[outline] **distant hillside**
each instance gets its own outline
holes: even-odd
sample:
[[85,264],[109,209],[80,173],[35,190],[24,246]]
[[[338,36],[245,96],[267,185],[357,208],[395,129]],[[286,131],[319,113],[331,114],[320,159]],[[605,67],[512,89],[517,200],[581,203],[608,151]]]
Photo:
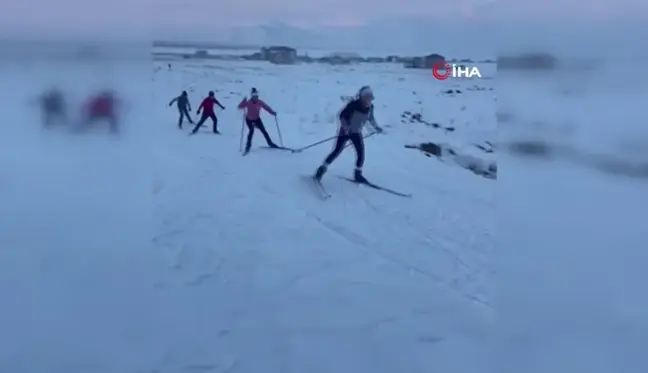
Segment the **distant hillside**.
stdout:
[[[465,23],[445,22],[438,20],[432,22],[424,19],[393,18],[384,20],[378,20],[364,25],[349,27],[317,26],[309,28],[299,27],[277,22],[253,26],[226,27],[194,36],[183,36],[181,41],[168,42],[179,36],[169,34],[158,38],[165,40],[166,45],[157,42],[156,46],[206,48],[232,48],[247,49],[273,45],[286,45],[300,50],[309,49],[323,49],[344,52],[371,51],[377,55],[397,54],[402,55],[423,55],[431,53],[439,53],[445,55],[469,56],[473,59],[494,58],[493,44],[490,36],[490,27],[477,23],[471,23],[468,28]],[[184,42],[184,40],[194,40],[194,42]]]
[[228,43],[204,42],[175,41],[174,41],[153,41],[153,47],[170,48],[185,48],[208,49],[259,49],[263,46],[253,45],[244,45]]

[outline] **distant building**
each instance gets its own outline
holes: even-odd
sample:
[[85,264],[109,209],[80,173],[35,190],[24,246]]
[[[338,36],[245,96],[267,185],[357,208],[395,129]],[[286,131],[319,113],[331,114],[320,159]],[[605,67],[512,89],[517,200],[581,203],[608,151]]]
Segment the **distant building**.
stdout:
[[332,64],[333,65],[344,65],[349,64],[352,62],[350,60],[340,57],[334,56],[330,56],[328,57],[323,57],[317,60],[319,61],[319,62]]
[[270,47],[261,49],[261,54],[264,59],[272,63],[279,64],[294,64],[296,60],[297,54],[296,49],[288,47],[282,46],[274,46]]
[[364,59],[360,54],[352,52],[336,52],[338,53],[333,53],[326,57],[324,58],[327,58],[333,61],[344,61],[340,63],[353,63],[364,62]]
[[422,57],[415,57],[405,62],[405,67],[409,68],[430,69],[436,64],[440,62],[446,62],[445,57],[438,54],[432,54]]

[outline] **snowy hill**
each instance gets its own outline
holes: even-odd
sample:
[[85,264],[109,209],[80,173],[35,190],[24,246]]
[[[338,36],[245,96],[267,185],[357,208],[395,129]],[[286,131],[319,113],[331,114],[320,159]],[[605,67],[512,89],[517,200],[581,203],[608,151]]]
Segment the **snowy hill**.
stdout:
[[[266,371],[282,371],[279,360],[299,371],[362,372],[428,371],[431,365],[445,367],[439,371],[475,372],[485,357],[479,345],[485,339],[491,320],[490,263],[494,246],[494,182],[404,147],[408,143],[431,141],[469,145],[476,137],[493,136],[492,91],[466,92],[465,98],[449,97],[439,93],[449,85],[434,81],[426,72],[411,72],[399,67],[374,66],[367,70],[313,66],[278,67],[262,64],[174,65],[174,72],[159,70],[155,77],[156,101],[163,102],[181,89],[189,90],[194,103],[211,88],[228,109],[220,115],[222,136],[215,137],[208,131],[189,139],[175,128],[175,111],[161,107],[159,117],[166,130],[159,154],[162,166],[156,176],[158,235],[155,242],[166,253],[177,277],[168,279],[168,287],[197,287],[199,292],[222,294],[227,301],[205,304],[206,324],[213,314],[246,313],[229,320],[232,338],[242,344],[236,356],[277,347],[279,356],[257,356],[258,362],[238,360],[250,372],[264,365]],[[389,134],[368,139],[365,173],[373,182],[415,195],[409,200],[351,184],[333,175],[349,176],[353,168],[353,152],[350,148],[333,166],[323,182],[334,197],[322,203],[298,178],[313,172],[331,147],[330,143],[295,154],[256,148],[246,158],[238,155],[241,120],[235,106],[253,85],[278,114],[285,146],[300,147],[332,136],[335,130],[335,116],[343,104],[341,96],[352,94],[363,84],[373,84],[377,97],[377,115]],[[420,123],[401,122],[403,110],[423,111],[433,120],[447,124],[453,121],[458,129],[451,134]],[[271,116],[264,119],[275,141],[279,139]],[[265,145],[260,134],[256,134],[254,146]],[[462,105],[473,110],[460,111]],[[475,360],[459,358],[468,355]]]
[[[172,71],[145,63],[24,61],[20,64],[3,61],[2,80],[13,88],[0,92],[7,120],[0,124],[0,372],[232,372],[386,372],[645,373],[646,369],[647,320],[646,284],[646,180],[645,76],[637,76],[633,85],[608,73],[605,78],[562,73],[498,75],[498,104],[494,103],[493,81],[435,82],[428,73],[389,65],[331,66],[313,65],[275,66],[264,63],[174,63]],[[336,115],[346,98],[366,83],[375,86],[377,117],[388,133],[367,139],[366,176],[378,184],[414,194],[408,199],[349,183],[334,176],[351,174],[354,153],[349,149],[331,168],[324,182],[334,197],[322,202],[301,182],[300,175],[311,174],[329,149],[329,143],[297,153],[267,150],[257,133],[252,154],[239,156],[241,118],[235,106],[253,85],[277,112],[285,146],[302,147],[333,135]],[[63,127],[42,131],[34,98],[52,84],[64,90],[75,122],[82,99],[97,89],[112,85],[124,100],[125,131],[120,138],[105,136],[101,130],[73,135]],[[166,103],[184,88],[189,91],[194,108],[207,90],[214,89],[228,109],[219,114],[221,137],[204,130],[193,138],[176,128],[177,112]],[[499,142],[490,148],[495,136],[494,107],[498,106]],[[505,165],[505,176],[497,179],[496,155]],[[266,126],[278,141],[273,119],[265,116]],[[495,292],[499,319],[494,324]]]
[[190,33],[186,30],[173,30],[173,32],[157,33],[155,37],[167,40],[191,40],[248,45],[288,45],[299,50],[316,48],[344,52],[364,52],[381,55],[397,54],[412,55],[424,55],[435,53],[456,58],[471,58],[475,60],[494,59],[493,43],[489,33],[493,32],[493,27],[479,22],[459,23],[446,21],[410,18],[390,18],[369,23],[364,25],[346,26],[325,26],[309,24],[300,26],[277,22],[255,26],[219,27],[217,32],[211,31],[207,34],[199,28]]
[[[490,155],[470,145],[495,137],[492,81],[455,83],[435,81],[428,72],[383,65],[360,67],[282,66],[220,62],[216,64],[157,65],[153,77],[153,97],[147,96],[150,85],[136,79],[143,71],[110,70],[132,106],[126,117],[130,127],[121,140],[94,134],[78,137],[59,131],[40,133],[36,116],[17,101],[10,114],[25,126],[6,127],[2,152],[3,230],[0,240],[12,249],[0,253],[0,293],[5,300],[13,293],[13,302],[4,302],[0,320],[0,369],[15,372],[319,372],[431,372],[474,373],[484,366],[488,354],[483,348],[494,320],[492,282],[495,220],[494,197],[496,182],[464,168],[445,152],[444,159],[404,146],[429,142],[486,160]],[[256,133],[253,151],[244,158],[238,152],[242,120],[235,106],[253,85],[278,113],[284,145],[298,148],[334,135],[336,115],[345,98],[366,83],[375,86],[377,117],[388,133],[367,139],[366,176],[376,183],[414,195],[408,199],[353,184],[334,176],[351,174],[354,154],[350,148],[331,168],[324,182],[334,197],[324,202],[316,198],[299,177],[313,172],[330,148],[329,143],[294,154],[260,148],[263,138]],[[205,129],[193,138],[176,128],[176,110],[165,104],[183,89],[188,89],[193,106],[211,88],[228,109],[219,114],[221,137]],[[74,105],[88,92],[109,78],[93,69],[40,66],[43,74],[31,76],[41,82],[62,83]],[[37,93],[40,86],[18,86],[21,99]],[[273,119],[265,116],[266,125],[276,142],[278,137]],[[17,77],[29,70],[25,67],[14,70]],[[462,90],[461,94],[443,93],[450,88]],[[404,112],[420,114],[419,122]],[[476,83],[486,90],[470,90]]]

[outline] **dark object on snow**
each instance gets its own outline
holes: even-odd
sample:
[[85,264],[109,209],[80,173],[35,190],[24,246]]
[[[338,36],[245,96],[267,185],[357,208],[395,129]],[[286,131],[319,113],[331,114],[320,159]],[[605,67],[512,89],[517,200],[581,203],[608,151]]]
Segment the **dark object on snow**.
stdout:
[[57,89],[53,89],[44,93],[40,98],[40,106],[43,119],[43,124],[45,127],[49,127],[54,124],[63,124],[67,123],[67,106],[62,92]]
[[293,48],[282,46],[274,46],[267,48],[261,48],[261,54],[264,59],[272,63],[277,64],[287,65],[294,64],[296,60],[297,55],[297,51]]

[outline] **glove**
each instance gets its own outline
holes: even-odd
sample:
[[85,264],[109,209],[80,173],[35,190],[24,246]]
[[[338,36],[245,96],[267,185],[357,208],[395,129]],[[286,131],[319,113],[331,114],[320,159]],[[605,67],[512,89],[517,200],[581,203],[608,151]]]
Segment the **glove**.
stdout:
[[379,134],[385,133],[384,132],[384,130],[380,127],[376,126],[375,128],[375,132]]
[[200,110],[199,109],[196,113],[198,116],[200,114]]
[[272,114],[274,117],[277,117],[277,113],[276,112]]

